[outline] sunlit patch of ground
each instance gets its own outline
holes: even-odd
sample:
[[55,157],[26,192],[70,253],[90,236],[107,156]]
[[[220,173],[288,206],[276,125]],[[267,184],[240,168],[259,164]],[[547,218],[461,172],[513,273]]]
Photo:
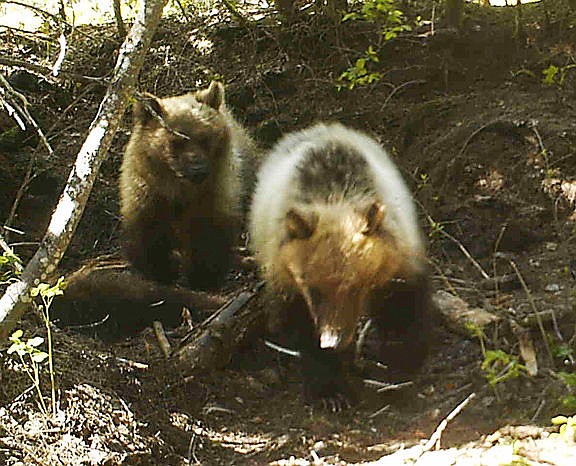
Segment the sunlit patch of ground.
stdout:
[[130,409],[122,399],[110,395],[90,384],[80,384],[62,393],[61,402],[55,417],[45,415],[33,408],[35,392],[30,392],[8,406],[0,408],[1,439],[0,460],[2,465],[8,466],[14,464],[84,464],[88,465],[111,464],[121,464],[125,461],[135,461],[150,456],[151,451],[158,443],[157,439],[147,436],[141,432],[142,424],[137,421]]

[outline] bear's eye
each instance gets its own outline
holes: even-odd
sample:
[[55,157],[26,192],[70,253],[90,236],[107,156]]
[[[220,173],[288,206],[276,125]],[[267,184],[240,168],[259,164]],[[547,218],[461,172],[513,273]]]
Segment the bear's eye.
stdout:
[[323,302],[324,298],[322,293],[318,288],[314,287],[310,287],[308,291],[310,299],[312,305],[317,306],[321,304]]

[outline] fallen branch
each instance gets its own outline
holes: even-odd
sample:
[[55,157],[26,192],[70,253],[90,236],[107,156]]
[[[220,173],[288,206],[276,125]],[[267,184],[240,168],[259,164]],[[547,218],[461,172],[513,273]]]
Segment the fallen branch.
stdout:
[[81,217],[100,166],[112,142],[136,85],[138,75],[160,19],[166,0],[143,0],[137,17],[120,50],[113,77],[84,143],[79,152],[63,192],[53,213],[46,233],[39,248],[25,268],[19,280],[8,287],[0,300],[0,341],[5,341],[13,327],[18,323],[23,313],[28,307],[31,300],[29,293],[31,288],[47,278],[56,268],[68,246]]
[[302,357],[300,351],[290,349],[277,344],[272,342],[268,340],[263,340],[265,346],[269,348],[282,354],[284,354],[293,357],[298,358]]
[[222,307],[184,337],[172,355],[178,364],[192,370],[207,370],[225,367],[231,359],[234,350],[260,329],[264,313],[260,307],[256,306],[247,307],[248,303],[254,298],[265,283],[261,282],[252,292],[242,292],[238,296]]
[[[44,76],[52,75],[52,70],[47,67],[32,63],[26,61],[8,57],[0,57],[0,65],[22,68]],[[98,84],[103,86],[107,85],[107,78],[99,77],[91,77],[65,71],[60,71],[58,75],[83,84]]]
[[438,290],[432,295],[432,300],[440,315],[448,327],[452,330],[466,337],[470,337],[474,331],[480,331],[485,335],[488,329],[493,329],[501,320],[498,316],[482,308],[476,307],[472,307],[456,294],[451,293],[444,290]]

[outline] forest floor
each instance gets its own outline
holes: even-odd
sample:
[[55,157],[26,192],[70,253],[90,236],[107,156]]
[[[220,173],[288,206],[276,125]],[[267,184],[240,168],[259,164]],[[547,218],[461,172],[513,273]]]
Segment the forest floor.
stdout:
[[[419,458],[424,441],[432,436],[439,423],[472,392],[476,394],[442,432],[442,448],[467,446],[467,453],[444,450],[421,456],[419,464],[576,464],[576,446],[567,435],[553,436],[552,417],[576,413],[574,281],[576,253],[574,204],[576,200],[576,76],[575,17],[538,3],[524,8],[524,30],[514,33],[514,9],[468,7],[461,33],[425,24],[379,48],[379,63],[369,64],[382,78],[368,86],[337,90],[338,78],[367,48],[380,40],[376,26],[353,20],[338,26],[312,15],[282,28],[269,15],[248,29],[217,12],[206,13],[186,23],[163,19],[140,77],[140,89],[162,96],[179,94],[206,85],[214,76],[226,81],[228,104],[265,150],[282,134],[319,121],[340,121],[374,135],[387,148],[409,182],[419,205],[421,222],[429,238],[435,288],[459,296],[472,308],[481,308],[501,318],[481,339],[436,325],[432,355],[408,387],[381,393],[359,380],[360,404],[337,414],[306,406],[301,393],[302,383],[296,360],[267,348],[262,339],[250,340],[225,369],[208,373],[184,373],[165,359],[151,330],[106,341],[76,332],[63,322],[55,321],[54,346],[58,409],[56,418],[43,416],[22,364],[5,350],[0,353],[0,465],[250,465],[365,464],[396,452],[387,464],[404,464],[400,456]],[[10,220],[9,238],[24,261],[35,251],[104,91],[104,87],[65,80],[54,83],[42,82],[22,90],[56,151],[51,158],[36,150],[29,135],[22,139],[7,115],[0,115],[0,216],[6,220],[29,166],[34,175]],[[90,258],[119,251],[117,174],[130,127],[129,114],[100,172],[79,228],[61,265],[64,274]],[[84,28],[73,37],[65,69],[78,75],[103,76],[114,68],[117,46],[112,28]],[[491,386],[482,367],[486,350],[500,350],[526,364],[519,354],[532,341],[538,367],[534,376],[507,360],[493,370],[503,379]],[[246,248],[240,248],[238,265],[217,297],[230,300],[259,281]],[[44,64],[45,50],[28,38],[2,33],[2,54]],[[45,334],[41,320],[31,312],[20,323],[26,337]],[[543,72],[554,64],[566,79],[546,86]]]

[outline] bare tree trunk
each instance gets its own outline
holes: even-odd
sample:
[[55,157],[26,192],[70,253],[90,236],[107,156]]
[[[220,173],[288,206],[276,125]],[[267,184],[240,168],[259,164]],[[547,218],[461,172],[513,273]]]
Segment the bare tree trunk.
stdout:
[[521,0],[517,0],[515,8],[515,20],[514,37],[519,43],[523,43],[526,39],[526,33],[524,27],[523,21],[522,2]]
[[347,0],[326,0],[326,12],[329,18],[339,22],[344,15],[348,9],[348,4]]
[[275,0],[275,4],[278,11],[284,20],[290,23],[293,21],[295,12],[295,4],[294,0]]
[[30,301],[29,290],[43,280],[55,270],[67,248],[80,219],[100,166],[106,154],[120,123],[136,84],[138,75],[143,63],[154,33],[159,23],[166,0],[142,0],[136,20],[120,49],[113,77],[95,118],[92,123],[87,137],[79,152],[63,192],[53,213],[46,233],[39,248],[24,270],[18,281],[9,286],[0,300],[0,341],[5,341],[14,325],[17,324]]
[[120,0],[113,0],[113,5],[114,15],[118,32],[119,39],[122,40],[126,37],[126,31],[125,27],[121,13],[121,4]]
[[461,25],[463,15],[464,5],[464,0],[445,0],[445,13],[447,21],[448,26],[454,28],[459,29]]

